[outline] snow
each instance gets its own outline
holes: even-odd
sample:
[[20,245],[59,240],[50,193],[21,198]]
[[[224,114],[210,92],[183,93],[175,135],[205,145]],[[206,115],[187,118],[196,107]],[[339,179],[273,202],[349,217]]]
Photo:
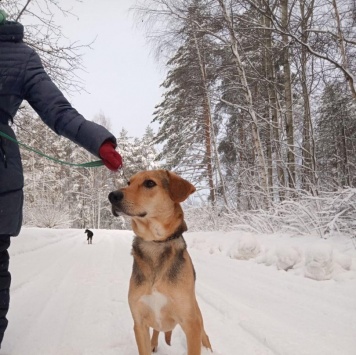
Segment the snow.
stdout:
[[[237,231],[228,233],[218,232],[198,232],[186,233],[185,238],[197,273],[196,294],[203,315],[205,328],[216,355],[268,355],[272,354],[289,355],[355,355],[356,344],[356,252],[350,239],[342,236],[331,237],[325,241],[314,236],[263,235]],[[128,286],[132,265],[131,247],[132,231],[94,230],[93,244],[88,246],[84,230],[24,228],[20,236],[12,239],[10,269],[12,274],[11,305],[8,316],[9,324],[2,346],[1,355],[137,355],[132,320],[127,300]],[[186,355],[184,332],[178,327],[173,331],[171,348],[166,344],[161,334],[157,355]],[[209,351],[205,350],[201,354],[208,355]]]
[[317,280],[328,280],[332,278],[334,273],[334,266],[335,262],[333,256],[333,249],[329,245],[319,246],[321,245],[316,245],[307,250],[305,260],[305,276]]

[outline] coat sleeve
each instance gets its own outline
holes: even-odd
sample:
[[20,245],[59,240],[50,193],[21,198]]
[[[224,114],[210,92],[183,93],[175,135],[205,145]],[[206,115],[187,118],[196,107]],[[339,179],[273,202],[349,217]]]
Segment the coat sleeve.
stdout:
[[74,109],[58,88],[52,81],[44,69],[40,58],[37,53],[33,51],[27,64],[24,77],[24,97],[41,118],[54,132],[67,138],[84,148],[94,155],[99,156],[99,148],[104,141],[109,140],[116,144],[116,138],[106,129],[102,126],[93,122],[87,120]]

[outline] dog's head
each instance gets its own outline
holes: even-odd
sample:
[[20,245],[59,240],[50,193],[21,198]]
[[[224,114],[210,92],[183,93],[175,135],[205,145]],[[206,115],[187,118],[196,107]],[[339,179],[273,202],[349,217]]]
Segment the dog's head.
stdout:
[[128,216],[132,217],[132,224],[134,231],[144,238],[148,234],[147,240],[163,238],[181,223],[183,223],[183,213],[179,203],[187,199],[189,195],[195,191],[195,187],[191,183],[172,172],[164,170],[141,171],[131,177],[127,187],[111,192],[108,197],[112,205],[112,212],[116,216],[122,213]]

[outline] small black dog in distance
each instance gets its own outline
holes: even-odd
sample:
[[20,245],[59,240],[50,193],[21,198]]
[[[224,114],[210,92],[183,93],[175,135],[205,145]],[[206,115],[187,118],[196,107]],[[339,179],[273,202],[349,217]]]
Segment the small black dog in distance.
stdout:
[[87,238],[88,244],[92,244],[92,239],[94,234],[91,230],[87,229],[86,229],[84,233],[88,234],[87,235]]

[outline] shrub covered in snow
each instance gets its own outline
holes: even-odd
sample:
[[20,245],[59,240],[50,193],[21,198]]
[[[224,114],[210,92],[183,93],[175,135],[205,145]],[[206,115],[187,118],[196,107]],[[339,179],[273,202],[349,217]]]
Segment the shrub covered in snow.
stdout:
[[302,260],[302,254],[300,250],[296,247],[292,246],[283,246],[285,247],[281,247],[277,248],[276,253],[276,265],[278,269],[283,270],[288,270],[299,264]]
[[243,260],[247,260],[255,257],[260,253],[261,249],[260,245],[256,238],[255,238],[251,236],[245,236],[232,246],[229,252],[229,256],[232,258]]
[[338,233],[346,234],[351,237],[355,237],[356,223],[356,188],[348,188],[336,192],[320,193],[319,196],[303,195],[293,200],[286,200],[280,203],[276,203],[267,210],[247,211],[233,210],[222,207],[213,207],[205,205],[198,207],[190,207],[185,209],[185,217],[190,231],[207,231],[218,230],[223,231],[242,230],[259,233],[274,233],[280,231],[291,233],[309,235],[317,235],[321,237],[326,238],[333,234]]
[[343,269],[347,271],[351,270],[352,262],[352,260],[350,256],[343,254],[337,251],[334,251],[333,256],[334,254],[334,260],[336,264],[337,264]]
[[35,206],[30,209],[25,209],[25,216],[24,221],[27,226],[33,226],[43,228],[69,228],[73,222],[71,218],[67,209],[60,205],[54,204],[44,204]]
[[[205,251],[210,254],[224,255],[230,258],[243,262],[247,260],[259,264],[288,272],[290,274],[307,278],[319,281],[329,280],[331,279],[340,281],[348,279],[356,278],[356,253],[350,239],[346,236],[331,237],[330,240],[321,239],[314,235],[296,237],[289,234],[282,233],[266,234],[260,234],[235,230],[234,232],[219,233],[215,232],[203,233],[204,238],[196,238],[194,233],[189,234],[186,239],[189,244],[189,248]],[[236,270],[239,270],[239,265],[236,265]]]
[[319,280],[328,280],[332,278],[333,274],[334,267],[333,250],[330,246],[326,245],[316,245],[311,247],[306,251],[305,260],[305,276],[312,279]]

